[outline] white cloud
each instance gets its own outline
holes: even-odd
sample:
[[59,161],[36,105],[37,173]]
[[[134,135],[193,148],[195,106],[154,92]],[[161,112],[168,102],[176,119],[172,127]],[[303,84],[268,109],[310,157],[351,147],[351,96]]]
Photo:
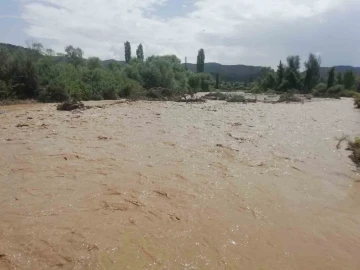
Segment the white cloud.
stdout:
[[[196,0],[194,4],[195,10],[183,17],[175,17],[165,20],[151,15],[152,11],[168,0],[76,0],[27,0],[23,5],[23,17],[28,24],[27,33],[34,38],[43,39],[57,51],[62,51],[65,45],[71,44],[81,47],[87,56],[99,56],[104,59],[108,58],[123,59],[123,43],[128,39],[134,47],[139,43],[143,43],[146,55],[157,54],[175,54],[182,59],[187,56],[189,61],[195,62],[198,48],[205,48],[207,61],[216,61],[225,64],[250,64],[275,66],[280,59],[284,59],[289,54],[299,54],[303,57],[312,51],[321,53],[324,64],[341,64],[347,61],[360,61],[360,58],[349,57],[352,52],[345,50],[359,50],[355,47],[359,41],[356,33],[352,36],[346,32],[353,33],[360,25],[353,19],[352,28],[348,27],[350,16],[360,10],[360,1],[352,0],[255,0]],[[347,38],[347,45],[339,47],[339,39]],[[338,30],[334,36],[334,29]]]

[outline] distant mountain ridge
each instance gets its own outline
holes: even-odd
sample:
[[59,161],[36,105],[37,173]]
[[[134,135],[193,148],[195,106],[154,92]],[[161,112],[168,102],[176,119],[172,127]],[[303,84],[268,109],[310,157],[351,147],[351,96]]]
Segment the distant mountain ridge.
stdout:
[[[211,74],[216,75],[218,72],[222,80],[229,81],[251,81],[256,79],[260,76],[260,72],[262,68],[261,66],[234,65],[221,65],[223,64],[208,62],[210,63],[205,63],[204,71]],[[196,72],[196,64],[187,63],[186,66],[191,71]]]
[[[205,72],[209,73],[215,76],[218,72],[222,80],[227,81],[251,81],[255,80],[259,77],[262,66],[238,65],[224,65],[217,63],[210,62],[205,64]],[[335,67],[336,72],[344,73],[349,70],[352,70],[356,75],[360,75],[360,67],[355,67],[343,65],[339,65]],[[0,48],[4,47],[13,52],[21,51],[25,51],[30,50],[23,47],[10,44],[0,43]],[[112,59],[102,61],[104,66],[108,66],[112,62],[120,63],[121,65],[125,65],[125,61],[119,61]],[[330,67],[321,67],[320,74],[326,78]],[[196,72],[196,64],[191,63],[187,63],[186,65],[189,71]],[[56,57],[58,61],[62,61],[62,57]]]
[[[356,67],[343,65],[338,65],[340,66],[335,66],[335,71],[338,73],[342,73],[343,75],[346,71],[351,70],[357,75],[360,75],[360,67]],[[331,67],[321,67],[320,72],[321,76],[322,76],[326,77]]]

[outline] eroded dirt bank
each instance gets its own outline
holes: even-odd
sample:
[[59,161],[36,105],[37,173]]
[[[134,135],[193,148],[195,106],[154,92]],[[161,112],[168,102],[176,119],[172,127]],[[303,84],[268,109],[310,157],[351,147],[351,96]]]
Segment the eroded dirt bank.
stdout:
[[303,104],[230,104],[216,101],[203,104],[183,104],[167,102],[142,102],[118,104],[107,108],[93,108],[80,113],[58,112],[53,105],[20,105],[0,108],[0,269],[328,269],[360,269],[360,189],[359,176],[344,149],[336,150],[336,137],[346,134],[353,136],[360,135],[360,112],[353,109],[351,99],[337,101],[315,101]]

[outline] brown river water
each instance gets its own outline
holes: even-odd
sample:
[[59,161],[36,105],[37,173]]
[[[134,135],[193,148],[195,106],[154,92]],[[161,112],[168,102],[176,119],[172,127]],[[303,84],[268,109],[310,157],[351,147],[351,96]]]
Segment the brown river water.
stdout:
[[[348,157],[345,143],[338,151],[336,138],[346,134],[352,137],[360,135],[360,111],[353,108],[351,99],[336,100],[316,100],[302,104],[241,104],[212,101],[202,104],[189,104],[166,102],[124,102],[74,113],[57,111],[54,104],[37,104],[0,107],[0,269],[268,269],[360,269],[360,175]],[[93,104],[110,104],[113,102],[98,102]]]

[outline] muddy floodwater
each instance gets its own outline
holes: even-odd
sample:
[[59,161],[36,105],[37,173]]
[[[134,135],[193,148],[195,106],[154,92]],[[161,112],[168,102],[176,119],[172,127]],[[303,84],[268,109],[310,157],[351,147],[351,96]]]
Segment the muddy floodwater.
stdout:
[[315,100],[301,104],[240,104],[215,101],[199,104],[164,102],[98,102],[92,105],[109,104],[78,112],[58,112],[54,104],[19,105],[0,107],[0,269],[215,269],[360,269],[360,175],[348,157],[345,143],[338,151],[336,138],[345,135],[360,136],[360,111],[353,108],[351,99],[336,100]]

